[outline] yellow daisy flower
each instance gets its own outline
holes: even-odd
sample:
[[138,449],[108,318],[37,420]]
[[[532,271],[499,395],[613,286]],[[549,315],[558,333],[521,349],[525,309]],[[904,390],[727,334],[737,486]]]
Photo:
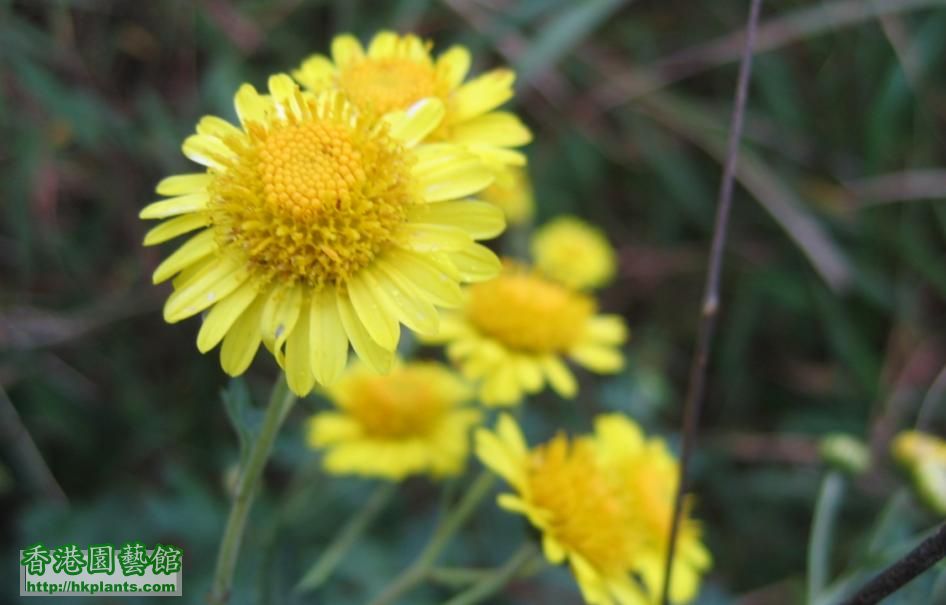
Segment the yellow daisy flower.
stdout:
[[[645,443],[636,424],[620,416],[599,417],[595,435],[571,439],[561,434],[544,444],[529,449],[517,424],[509,415],[500,416],[496,432],[481,429],[476,432],[476,452],[482,462],[508,482],[515,492],[500,495],[498,502],[502,508],[524,515],[540,532],[545,556],[553,564],[568,563],[587,603],[594,605],[648,605],[657,602],[660,585],[653,573],[655,521],[665,526],[672,514],[673,494],[665,501],[663,488],[674,481],[676,469],[665,464],[660,450]],[[691,572],[699,573],[709,565],[709,554],[699,542],[698,527],[688,520],[680,546],[681,557],[675,565],[670,597],[676,604],[695,597],[699,577]],[[632,437],[631,443],[616,443],[613,438],[620,433]],[[647,490],[653,487],[659,488],[655,495]]]
[[324,464],[328,472],[339,475],[352,474],[399,481],[409,475],[425,473],[437,478],[456,475],[462,472],[469,454],[469,437],[472,427],[479,423],[481,416],[477,410],[463,405],[471,398],[470,389],[457,375],[438,363],[416,362],[397,366],[388,375],[379,375],[362,364],[353,364],[327,392],[338,411],[318,413],[310,419],[308,441],[313,448],[326,448]]
[[432,43],[410,34],[402,36],[390,31],[381,31],[373,37],[366,50],[353,35],[339,35],[331,42],[331,58],[317,54],[306,59],[292,75],[310,91],[339,90],[361,111],[380,115],[393,110],[405,110],[419,100],[432,97],[442,101],[446,111],[442,123],[426,135],[428,139],[461,144],[497,165],[524,165],[525,156],[512,148],[528,144],[532,134],[513,113],[495,110],[513,96],[514,73],[508,69],[495,69],[466,82],[471,63],[471,54],[463,47],[454,45],[435,59],[431,54]]
[[508,167],[497,172],[495,181],[479,195],[480,199],[494,204],[503,210],[508,223],[513,225],[526,223],[532,219],[535,207],[532,186],[526,169],[521,167]]
[[563,397],[573,397],[578,389],[575,377],[562,360],[564,356],[595,372],[610,373],[619,371],[624,364],[620,346],[627,340],[627,330],[622,318],[615,315],[597,315],[594,299],[543,277],[522,266],[509,262],[498,278],[468,287],[462,309],[444,314],[440,334],[425,339],[430,342],[447,344],[447,353],[468,379],[481,381],[481,399],[487,405],[513,405],[520,401],[524,393],[538,393],[547,382]]
[[532,240],[532,251],[536,267],[546,275],[573,288],[580,289],[596,288],[608,284],[614,277],[616,270],[616,256],[614,250],[601,230],[574,217],[567,216],[555,219],[538,230]]
[[142,219],[168,219],[147,233],[144,245],[158,244],[186,233],[197,232],[158,266],[153,275],[155,284],[173,278],[174,291],[164,306],[164,318],[171,324],[208,310],[196,342],[203,353],[221,343],[221,365],[229,375],[244,373],[262,341],[285,369],[290,389],[302,396],[316,383],[330,384],[344,369],[350,342],[357,355],[379,371],[389,368],[399,339],[401,322],[414,331],[430,334],[438,331],[438,307],[458,306],[462,301],[459,283],[490,278],[501,270],[497,257],[473,240],[496,236],[505,227],[502,213],[486,202],[458,201],[487,187],[493,176],[480,160],[457,145],[419,143],[442,122],[444,107],[438,99],[428,99],[378,120],[363,117],[338,93],[303,95],[288,75],[270,77],[269,96],[262,96],[250,85],[241,86],[234,99],[240,127],[208,115],[183,145],[184,155],[207,168],[204,172],[172,176],[158,183],[157,193],[170,197],[143,208]]

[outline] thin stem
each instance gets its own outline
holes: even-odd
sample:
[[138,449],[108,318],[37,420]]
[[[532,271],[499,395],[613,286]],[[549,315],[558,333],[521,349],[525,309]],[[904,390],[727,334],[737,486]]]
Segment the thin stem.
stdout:
[[946,366],[944,366],[937,375],[935,379],[923,400],[919,408],[916,421],[915,429],[921,431],[927,430],[932,418],[933,412],[937,404],[942,400],[944,392],[946,392]]
[[946,556],[946,525],[942,525],[935,534],[925,540],[899,560],[877,575],[852,596],[843,602],[842,605],[872,605],[895,592],[924,572]]
[[541,556],[533,543],[529,542],[520,547],[503,565],[484,577],[472,587],[447,601],[444,605],[477,605],[501,590],[512,580],[534,559]]
[[0,386],[0,441],[9,444],[12,454],[19,459],[24,471],[36,486],[48,497],[60,504],[68,505],[68,499],[46,463],[42,455],[22,421],[15,407],[4,389]]
[[814,605],[829,582],[831,553],[834,528],[844,491],[844,479],[840,472],[831,471],[824,477],[816,503],[808,548],[808,572],[807,585],[809,605]]
[[340,562],[384,508],[396,492],[397,483],[389,482],[382,482],[369,497],[361,508],[352,516],[319,558],[299,582],[295,589],[299,593],[308,592],[322,585],[330,576]]
[[443,517],[427,545],[410,566],[406,569],[376,597],[368,605],[391,605],[426,579],[429,575],[445,547],[491,490],[495,482],[495,477],[485,469],[472,483],[454,510]]
[[246,464],[241,473],[220,546],[214,579],[208,601],[212,605],[222,605],[228,601],[241,544],[252,502],[265,466],[280,428],[296,400],[296,396],[289,390],[284,373],[281,372],[272,390],[260,432],[252,446]]
[[687,395],[685,403],[679,477],[675,498],[661,593],[661,603],[668,605],[677,537],[680,524],[690,459],[696,436],[704,398],[704,387],[711,346],[720,304],[720,280],[731,209],[734,180],[741,142],[745,110],[751,73],[753,50],[762,0],[752,0],[749,13],[745,43],[743,48],[730,130],[727,156],[720,188],[714,231],[704,292],[700,325],[692,362]]

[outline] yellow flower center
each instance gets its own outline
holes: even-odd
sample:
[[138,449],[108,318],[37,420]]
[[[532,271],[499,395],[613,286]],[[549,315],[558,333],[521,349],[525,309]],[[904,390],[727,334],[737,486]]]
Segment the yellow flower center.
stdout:
[[343,106],[317,107],[315,101],[309,101],[309,117],[276,121],[266,125],[250,124],[248,140],[239,146],[238,156],[211,183],[213,220],[221,247],[242,251],[248,258],[249,264],[262,278],[300,283],[313,287],[342,285],[391,243],[415,196],[410,177],[413,155],[383,131],[374,130],[352,117],[349,108]]
[[368,58],[345,69],[339,76],[339,87],[360,110],[378,114],[382,114],[395,110],[401,110],[426,97],[441,96],[435,69],[428,63],[401,58],[388,58],[372,59]]
[[351,385],[351,389],[346,397],[345,406],[348,413],[359,423],[366,435],[383,439],[401,439],[429,434],[432,429],[438,425],[453,403],[448,401],[430,380],[426,374],[395,370],[392,374],[381,376],[366,376]]
[[606,572],[621,572],[630,567],[640,537],[632,530],[631,516],[632,510],[611,478],[597,462],[591,444],[577,439],[572,445],[564,435],[559,435],[546,444],[535,448],[530,459],[528,471],[528,488],[531,504],[549,513],[548,532],[566,548],[579,554],[595,567]]
[[533,274],[509,271],[494,280],[478,284],[470,288],[470,297],[467,310],[470,320],[483,333],[514,349],[535,353],[545,353],[565,351],[577,343],[582,336],[587,322],[594,312],[594,302],[589,298]]

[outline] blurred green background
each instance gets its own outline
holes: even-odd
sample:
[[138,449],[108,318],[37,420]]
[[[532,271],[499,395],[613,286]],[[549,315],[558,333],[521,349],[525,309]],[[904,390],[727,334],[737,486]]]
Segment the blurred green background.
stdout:
[[[149,284],[161,251],[139,246],[146,227],[136,216],[163,175],[191,170],[178,147],[204,113],[233,119],[232,94],[243,81],[262,87],[268,74],[293,68],[311,52],[325,52],[333,34],[350,31],[365,39],[381,28],[418,32],[442,49],[456,41],[472,48],[476,71],[507,62],[520,72],[515,108],[536,133],[529,152],[538,206],[536,224],[569,212],[602,226],[620,253],[620,278],[602,294],[602,308],[625,315],[634,332],[624,373],[607,379],[580,373],[582,392],[576,403],[546,393],[529,403],[527,429],[534,438],[546,438],[559,427],[585,432],[598,410],[622,410],[676,443],[697,317],[747,2],[567,0],[234,1],[0,0],[0,384],[20,416],[0,416],[0,600],[17,598],[16,550],[34,543],[157,541],[185,548],[185,601],[203,601],[228,504],[227,483],[237,458],[237,444],[219,395],[228,384],[215,355],[201,356],[193,344],[198,322],[164,325],[159,311],[167,290]],[[869,473],[849,484],[833,540],[832,575],[860,580],[936,521],[902,490],[885,448],[892,434],[915,423],[920,405],[926,405],[929,429],[942,433],[946,352],[946,168],[946,1],[783,1],[764,4],[723,287],[723,304],[694,476],[697,506],[715,562],[699,604],[803,603],[808,530],[824,467],[816,453],[819,435],[840,430],[869,441],[876,457]],[[296,410],[280,440],[250,524],[232,603],[280,603],[344,518],[373,489],[369,482],[325,478],[302,440],[302,419],[322,404],[315,395]],[[346,559],[330,586],[298,603],[361,603],[406,565],[425,540],[443,500],[442,488],[419,479],[407,483],[371,533]],[[449,564],[493,565],[503,561],[527,529],[489,503],[448,553]],[[553,571],[514,584],[492,604],[581,603],[567,572]],[[926,604],[946,583],[935,570],[889,602]],[[43,473],[23,461],[23,425],[69,500],[60,502]],[[269,356],[260,355],[244,381],[261,400],[276,370]],[[412,594],[410,604],[441,603],[451,592],[432,586]],[[516,233],[498,245],[516,247]]]

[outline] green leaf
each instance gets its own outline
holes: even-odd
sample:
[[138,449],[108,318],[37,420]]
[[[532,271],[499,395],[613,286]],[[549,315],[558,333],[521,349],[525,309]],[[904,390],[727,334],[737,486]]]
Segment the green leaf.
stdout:
[[586,0],[573,4],[551,19],[550,23],[542,28],[539,35],[524,53],[516,65],[516,69],[523,82],[528,81],[556,63],[618,9],[625,0]]

